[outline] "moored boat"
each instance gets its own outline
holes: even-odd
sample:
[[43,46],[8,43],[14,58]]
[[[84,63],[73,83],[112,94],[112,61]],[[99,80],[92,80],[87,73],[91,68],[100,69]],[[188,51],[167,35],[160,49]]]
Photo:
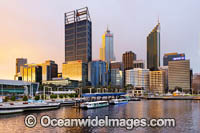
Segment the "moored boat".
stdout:
[[126,99],[112,99],[110,102],[110,104],[124,104],[128,103],[128,100]]
[[97,101],[93,102],[86,102],[81,104],[80,107],[83,108],[89,109],[94,108],[105,107],[109,105],[108,101]]
[[2,104],[2,106],[0,106],[0,114],[6,114],[17,113],[27,111],[36,111],[43,110],[56,109],[60,107],[60,103],[45,103],[47,102],[39,103],[29,103],[25,102],[27,103],[14,103],[10,104],[6,103],[7,104]]

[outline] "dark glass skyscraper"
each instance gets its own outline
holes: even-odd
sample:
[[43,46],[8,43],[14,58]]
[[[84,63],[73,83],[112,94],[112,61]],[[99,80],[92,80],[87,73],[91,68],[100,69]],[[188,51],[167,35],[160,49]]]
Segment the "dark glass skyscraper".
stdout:
[[160,23],[158,23],[154,28],[151,33],[147,36],[147,68],[151,70],[158,70],[158,68],[160,65]]
[[87,7],[79,9],[77,9],[77,10],[65,13],[65,59],[66,63],[68,61],[82,60],[84,62],[88,62],[92,60],[92,23],[90,17],[89,12]]

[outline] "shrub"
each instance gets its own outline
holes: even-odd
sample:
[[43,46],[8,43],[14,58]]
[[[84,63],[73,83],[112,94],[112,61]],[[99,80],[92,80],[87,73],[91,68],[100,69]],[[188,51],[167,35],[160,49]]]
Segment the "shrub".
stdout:
[[23,99],[23,101],[28,101],[28,97],[26,96],[24,96]]
[[50,96],[51,99],[56,99],[57,97],[57,95],[53,94],[51,95]]
[[59,98],[63,98],[63,94],[61,94],[60,93]]
[[9,98],[7,95],[4,100],[4,102],[8,102]]
[[41,98],[38,96],[39,95],[35,96],[35,100],[39,100]]
[[13,95],[11,98],[12,101],[15,101],[16,99],[15,95],[14,97]]
[[69,94],[70,99],[71,98],[74,97],[78,97],[78,94],[76,93],[74,94]]

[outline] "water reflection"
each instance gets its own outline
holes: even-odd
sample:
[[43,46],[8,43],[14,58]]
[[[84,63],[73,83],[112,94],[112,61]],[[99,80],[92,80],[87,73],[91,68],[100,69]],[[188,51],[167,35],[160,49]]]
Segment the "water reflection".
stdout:
[[[22,133],[42,132],[43,133],[54,133],[58,132],[65,133],[91,132],[102,132],[100,133],[109,132],[114,132],[118,133],[125,132],[150,133],[181,132],[198,132],[200,128],[199,129],[200,117],[200,101],[166,101],[156,100],[154,101],[137,101],[129,102],[128,104],[116,105],[111,106],[102,108],[85,110],[78,110],[74,108],[70,107],[63,107],[57,110],[46,111],[34,112],[23,113],[10,115],[6,115],[0,116],[0,132],[3,133],[13,132]],[[55,127],[57,128],[52,127],[46,128],[41,127],[39,123],[40,123],[39,118],[44,115],[48,115],[52,118],[86,118],[88,115],[93,117],[98,116],[102,118],[107,115],[111,118],[148,118],[146,119],[155,118],[176,118],[176,128],[135,128],[132,130],[127,130],[124,128],[114,128],[86,127],[88,128],[74,127],[69,128],[65,127],[63,128]],[[35,115],[38,119],[38,124],[33,128],[29,128],[25,127],[24,122],[24,117],[30,114]]]

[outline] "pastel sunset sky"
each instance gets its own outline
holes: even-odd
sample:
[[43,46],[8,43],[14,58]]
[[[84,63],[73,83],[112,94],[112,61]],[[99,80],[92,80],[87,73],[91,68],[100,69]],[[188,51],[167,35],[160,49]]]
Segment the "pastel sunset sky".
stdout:
[[62,63],[64,62],[64,13],[73,10],[87,6],[89,10],[92,21],[92,35],[93,59],[99,59],[99,49],[101,45],[101,37],[108,25],[110,30],[114,35],[114,44],[115,54],[118,61],[121,61],[122,55],[125,51],[134,51],[137,55],[137,59],[141,59],[146,60],[146,38],[157,23],[159,17],[161,25],[161,65],[164,53],[173,52],[186,53],[186,59],[190,59],[191,67],[195,73],[200,72],[200,18],[199,16],[200,10],[199,6],[200,2],[199,0],[0,0],[0,79],[14,79],[15,69],[15,62],[16,58],[21,57],[27,58],[29,63],[41,63],[49,59],[54,60],[59,66],[59,72],[61,72]]

